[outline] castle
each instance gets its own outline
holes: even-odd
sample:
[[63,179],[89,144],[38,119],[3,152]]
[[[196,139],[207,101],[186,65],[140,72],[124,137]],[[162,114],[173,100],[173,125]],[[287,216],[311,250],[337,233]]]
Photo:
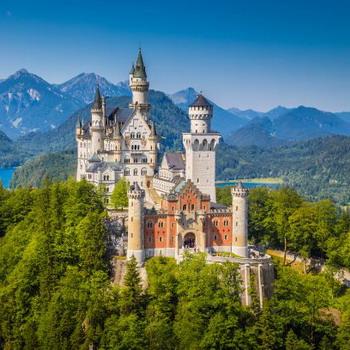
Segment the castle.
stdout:
[[91,111],[91,122],[84,124],[79,119],[76,128],[76,138],[78,150],[77,180],[85,179],[96,185],[104,185],[107,203],[116,183],[123,177],[129,182],[127,258],[134,256],[141,266],[147,258],[161,255],[175,258],[180,262],[186,252],[205,252],[209,263],[229,261],[237,263],[240,267],[244,290],[242,297],[245,304],[249,304],[251,276],[256,276],[255,283],[261,305],[264,297],[271,295],[271,282],[273,278],[273,268],[270,257],[262,254],[248,246],[248,190],[240,183],[231,190],[232,204],[229,208],[216,203],[215,182],[215,157],[220,135],[211,129],[211,120],[213,116],[213,106],[201,93],[189,107],[190,132],[183,134],[184,152],[171,152],[165,153],[159,167],[157,163],[158,139],[155,125],[150,119],[150,105],[148,101],[149,84],[141,51],[139,51],[137,59],[130,72],[129,83],[132,94],[132,101],[128,108],[118,108],[108,111],[98,88]]

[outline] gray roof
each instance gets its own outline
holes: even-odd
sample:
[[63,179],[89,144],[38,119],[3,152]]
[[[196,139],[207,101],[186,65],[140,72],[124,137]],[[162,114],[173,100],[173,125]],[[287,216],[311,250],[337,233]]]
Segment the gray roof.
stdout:
[[92,108],[97,109],[102,109],[102,98],[100,93],[99,86],[96,87],[96,92],[94,102]]
[[146,71],[142,56],[141,49],[139,49],[138,55],[135,66],[134,71],[134,77],[144,79],[148,78],[147,77]]
[[116,171],[121,171],[121,167],[119,163],[111,162],[106,162],[102,161],[98,162],[90,162],[89,160],[89,164],[86,170],[86,171],[91,173],[92,172],[109,170]]
[[116,120],[120,122],[125,123],[132,114],[133,114],[134,110],[129,108],[122,108],[116,107],[118,108],[113,109],[109,115],[107,119],[114,120],[116,116]]
[[168,165],[170,169],[179,170],[184,170],[185,168],[185,163],[183,158],[183,154],[178,152],[166,152],[165,155]]
[[190,106],[191,107],[212,107],[212,104],[201,94],[199,94],[196,99]]

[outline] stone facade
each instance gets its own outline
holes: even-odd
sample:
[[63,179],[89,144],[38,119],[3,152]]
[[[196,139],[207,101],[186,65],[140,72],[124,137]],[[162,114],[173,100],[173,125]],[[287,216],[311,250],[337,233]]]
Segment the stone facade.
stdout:
[[76,135],[78,159],[77,172],[77,180],[85,179],[93,184],[104,186],[107,200],[113,191],[115,185],[121,177],[125,177],[129,183],[138,183],[142,189],[146,186],[145,181],[146,177],[153,176],[156,170],[158,147],[158,139],[154,124],[149,117],[150,106],[148,102],[148,93],[149,85],[141,52],[140,50],[135,64],[132,68],[129,77],[129,83],[133,97],[129,108],[116,108],[111,111],[107,111],[105,99],[101,95],[98,87],[93,105],[91,109],[91,122],[84,123],[79,119],[76,129]]

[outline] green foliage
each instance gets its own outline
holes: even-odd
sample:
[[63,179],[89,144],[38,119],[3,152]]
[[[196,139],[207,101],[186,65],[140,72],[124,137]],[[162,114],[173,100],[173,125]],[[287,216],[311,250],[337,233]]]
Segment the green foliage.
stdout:
[[[246,307],[241,306],[241,285],[239,269],[235,264],[206,264],[205,254],[188,254],[179,265],[172,258],[156,257],[148,260],[145,265],[149,284],[143,289],[140,271],[135,259],[129,259],[123,286],[116,287],[111,284],[109,259],[106,248],[107,235],[104,209],[99,195],[94,187],[84,181],[78,182],[68,181],[64,183],[47,183],[40,189],[6,191],[0,188],[0,219],[3,235],[0,240],[0,349],[27,349],[103,349],[267,349],[347,349],[349,343],[350,315],[350,294],[341,295],[342,291],[334,280],[331,271],[320,275],[301,274],[288,267],[278,267],[273,296],[261,311],[258,306]],[[313,234],[312,251],[328,254],[330,235],[339,235],[348,229],[348,218],[338,213],[328,201],[311,204],[299,203],[299,197],[284,188],[280,194],[272,194],[266,190],[258,190],[250,199],[256,212],[249,220],[255,220],[282,203],[288,203],[289,209],[280,208],[274,219],[282,226],[293,227],[292,232],[302,230],[297,224],[299,217],[306,229],[311,222]],[[259,240],[266,236],[265,226],[275,229],[274,239],[279,240],[278,225],[267,218],[265,223],[254,232],[255,239]],[[293,245],[294,233],[288,236]],[[338,314],[341,322],[335,321]],[[297,213],[305,207],[305,212]],[[311,220],[315,216],[317,222]]]
[[[256,188],[249,191],[249,239],[255,244],[296,253],[305,258],[322,258],[327,260],[328,264],[337,267],[345,267],[350,268],[350,211],[342,210],[329,200],[321,200],[317,202],[310,202],[305,200],[294,190],[286,186],[277,190],[265,188]],[[230,188],[217,189],[217,197],[219,202],[227,205],[230,194]]]
[[116,209],[120,209],[127,208],[128,206],[128,198],[127,194],[129,186],[128,182],[124,179],[126,178],[122,178],[116,183],[115,187],[111,196],[111,202],[114,208]]

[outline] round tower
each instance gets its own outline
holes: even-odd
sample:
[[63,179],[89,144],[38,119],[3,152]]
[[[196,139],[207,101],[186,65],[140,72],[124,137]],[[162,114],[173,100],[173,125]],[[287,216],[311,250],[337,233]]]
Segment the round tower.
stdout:
[[189,116],[191,124],[191,133],[198,133],[200,134],[205,133],[210,133],[211,125],[211,121],[213,114],[213,107],[202,94],[198,94],[197,98],[189,107]]
[[152,120],[151,125],[151,133],[148,139],[148,141],[150,152],[149,151],[150,157],[149,162],[151,167],[153,168],[153,171],[156,167],[157,161],[158,137],[156,131],[155,123]]
[[245,189],[240,181],[236,186],[233,187],[231,191],[232,197],[232,252],[236,254],[241,257],[248,257],[248,197],[249,191],[246,187]]
[[103,105],[104,103],[100,93],[99,87],[97,87],[94,102],[91,109],[91,134],[92,150],[92,154],[98,153],[98,152],[104,150],[104,115],[103,111],[104,107]]
[[145,256],[144,247],[144,205],[145,191],[141,189],[137,183],[131,185],[128,191],[128,197],[129,201],[128,210],[128,240],[127,257],[128,259],[134,256],[139,264],[143,264]]
[[131,108],[143,108],[148,110],[149,106],[148,101],[148,97],[149,83],[147,80],[146,68],[145,67],[141,51],[141,49],[139,49],[138,55],[135,66],[133,65],[129,75],[129,82],[130,88],[132,92],[132,99]]

